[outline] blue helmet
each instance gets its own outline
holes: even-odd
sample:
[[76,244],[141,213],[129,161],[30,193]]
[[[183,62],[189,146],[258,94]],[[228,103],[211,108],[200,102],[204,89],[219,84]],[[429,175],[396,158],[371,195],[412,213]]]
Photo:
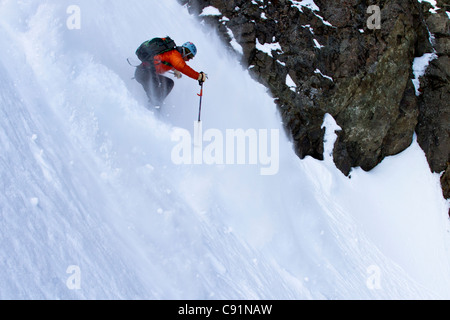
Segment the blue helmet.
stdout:
[[195,45],[191,42],[187,42],[182,45],[183,48],[189,50],[184,52],[187,57],[187,55],[192,54],[192,58],[196,56],[197,52],[197,49]]

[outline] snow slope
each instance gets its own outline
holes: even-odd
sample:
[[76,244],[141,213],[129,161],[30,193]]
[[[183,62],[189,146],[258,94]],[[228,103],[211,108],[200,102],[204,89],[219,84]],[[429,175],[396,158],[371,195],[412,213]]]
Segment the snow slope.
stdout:
[[[203,27],[174,0],[106,1],[78,1],[80,28],[68,28],[75,12],[72,1],[28,1],[2,0],[0,4],[0,113],[0,209],[0,299],[397,299],[450,298],[450,267],[448,205],[442,198],[438,176],[430,173],[424,154],[415,142],[402,154],[387,159],[370,174],[356,168],[349,180],[335,168],[330,157],[336,126],[331,116],[323,120],[327,129],[326,160],[322,162],[309,158],[302,161],[295,156],[282,128],[274,103],[262,86],[254,82],[222,46],[217,36]],[[264,164],[176,165],[173,160],[176,133],[193,133],[198,110],[198,83],[186,77],[178,81],[161,113],[146,109],[145,92],[132,78],[134,71],[126,62],[140,43],[152,37],[170,35],[178,43],[193,41],[200,51],[190,66],[208,73],[203,102],[203,132],[225,133],[227,129],[274,130],[279,132],[279,170],[273,175],[261,175]]]

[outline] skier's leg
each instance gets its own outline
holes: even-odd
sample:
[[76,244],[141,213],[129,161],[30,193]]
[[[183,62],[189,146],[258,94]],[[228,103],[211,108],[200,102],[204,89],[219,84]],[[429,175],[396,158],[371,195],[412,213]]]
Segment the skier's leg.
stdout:
[[144,88],[145,90],[145,87],[148,82],[150,77],[149,72],[145,67],[139,66],[137,68],[136,66],[135,77],[136,81],[141,84]]
[[156,95],[159,90],[159,83],[155,75],[151,69],[144,67],[140,66],[136,68],[135,74],[135,78],[142,86],[149,100],[152,105],[156,105],[158,102]]
[[174,82],[173,80],[163,76],[158,75],[158,80],[160,84],[159,91],[157,95],[157,99],[162,103],[167,97],[171,92],[174,86]]

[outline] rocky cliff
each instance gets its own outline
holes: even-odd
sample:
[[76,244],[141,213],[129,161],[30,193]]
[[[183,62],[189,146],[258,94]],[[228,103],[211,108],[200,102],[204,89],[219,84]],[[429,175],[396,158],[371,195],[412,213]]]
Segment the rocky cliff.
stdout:
[[[347,176],[354,166],[370,171],[387,156],[398,154],[410,145],[416,132],[418,141],[425,152],[432,171],[442,173],[442,184],[445,198],[450,198],[450,157],[449,80],[450,76],[449,45],[449,2],[438,0],[436,6],[415,0],[336,0],[332,1],[318,0],[292,1],[288,0],[177,0],[206,23],[214,27],[233,50],[237,50],[242,62],[255,79],[266,86],[278,105],[285,126],[294,143],[296,153],[302,158],[308,155],[322,160],[324,131],[322,126],[325,113],[331,114],[341,128],[334,149],[334,160],[338,168]],[[420,77],[418,63],[430,61],[426,73]]]

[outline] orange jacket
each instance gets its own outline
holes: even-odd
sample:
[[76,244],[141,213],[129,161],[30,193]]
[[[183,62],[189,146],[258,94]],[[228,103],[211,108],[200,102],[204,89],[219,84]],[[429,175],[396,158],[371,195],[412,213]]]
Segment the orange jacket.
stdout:
[[171,70],[175,69],[179,71],[189,77],[196,80],[198,79],[200,74],[187,65],[181,54],[178,50],[172,50],[161,54],[154,57],[154,62],[157,74],[162,74]]

